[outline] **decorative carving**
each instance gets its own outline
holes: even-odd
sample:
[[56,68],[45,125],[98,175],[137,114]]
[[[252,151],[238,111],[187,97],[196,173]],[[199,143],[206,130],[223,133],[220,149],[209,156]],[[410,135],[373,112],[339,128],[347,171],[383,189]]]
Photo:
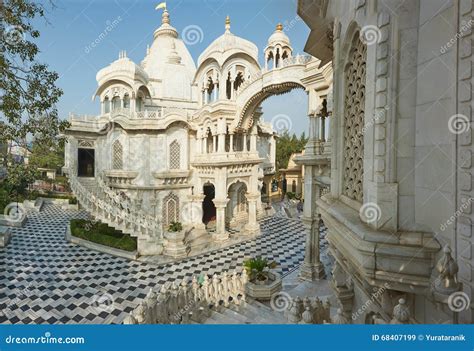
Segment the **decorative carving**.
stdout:
[[112,150],[112,169],[119,170],[123,169],[123,148],[121,143],[118,139],[113,143]]
[[399,300],[399,304],[394,307],[393,312],[393,318],[390,323],[391,324],[408,324],[409,322],[410,316],[410,312],[409,308],[406,304],[406,300],[402,298]]
[[93,140],[78,140],[78,146],[82,148],[94,148],[95,144]]
[[451,251],[450,246],[446,245],[443,250],[443,256],[437,264],[436,268],[438,275],[436,279],[434,285],[435,290],[445,295],[449,295],[454,292],[459,290],[460,285],[457,279],[458,268],[457,264],[451,255]]
[[344,162],[343,185],[343,194],[352,199],[363,202],[363,155],[364,151],[363,138],[365,107],[366,59],[366,46],[360,39],[359,35],[355,34],[353,41],[345,74],[345,90],[344,113],[344,143],[343,156]]

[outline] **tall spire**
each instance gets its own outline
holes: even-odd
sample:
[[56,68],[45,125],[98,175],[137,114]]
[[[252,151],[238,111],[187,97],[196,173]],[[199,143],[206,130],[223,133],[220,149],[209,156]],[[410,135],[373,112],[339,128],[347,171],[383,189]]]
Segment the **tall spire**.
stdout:
[[166,8],[165,8],[162,15],[162,24],[170,24],[169,14]]
[[225,23],[225,31],[226,33],[230,33],[230,17],[231,16],[227,15]]

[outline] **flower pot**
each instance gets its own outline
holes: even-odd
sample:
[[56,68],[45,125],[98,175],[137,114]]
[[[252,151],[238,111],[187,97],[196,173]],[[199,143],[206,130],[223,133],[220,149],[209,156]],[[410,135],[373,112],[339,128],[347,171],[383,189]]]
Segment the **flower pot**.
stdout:
[[187,246],[185,240],[186,234],[186,230],[181,230],[183,231],[173,232],[165,231],[164,234],[166,241],[164,245],[164,249],[163,254],[175,258],[181,258],[186,257],[190,250]]
[[263,281],[249,281],[246,286],[246,291],[247,295],[257,300],[270,300],[273,295],[278,292],[282,290],[282,283],[281,278],[279,274],[275,272],[268,272],[267,275],[268,275],[267,280]]

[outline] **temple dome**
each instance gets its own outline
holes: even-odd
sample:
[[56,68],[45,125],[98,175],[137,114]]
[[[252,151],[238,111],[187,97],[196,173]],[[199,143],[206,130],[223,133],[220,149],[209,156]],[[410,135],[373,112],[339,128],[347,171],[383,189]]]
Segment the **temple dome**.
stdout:
[[289,38],[283,30],[283,26],[280,22],[276,27],[276,29],[273,34],[269,37],[268,42],[268,46],[273,46],[277,45],[277,44],[290,46],[290,40]]
[[152,81],[155,93],[153,97],[163,98],[186,99],[191,99],[191,88],[192,82],[196,69],[195,64],[184,42],[178,38],[178,33],[175,28],[171,26],[170,22],[169,13],[165,10],[162,16],[162,24],[154,33],[154,40],[151,46],[147,51],[147,55],[142,62],[142,67]]
[[225,33],[211,43],[198,58],[198,67],[205,61],[210,58],[214,59],[221,65],[231,56],[235,54],[242,53],[246,54],[257,62],[258,62],[258,49],[255,44],[247,40],[237,36],[230,32],[230,20],[227,16],[226,23],[226,28]]

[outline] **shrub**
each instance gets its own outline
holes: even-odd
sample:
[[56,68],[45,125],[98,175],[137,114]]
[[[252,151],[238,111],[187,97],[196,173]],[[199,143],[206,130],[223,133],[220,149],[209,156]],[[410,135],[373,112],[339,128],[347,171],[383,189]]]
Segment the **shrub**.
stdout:
[[127,251],[135,251],[137,248],[137,239],[129,235],[110,227],[106,224],[96,221],[80,219],[72,219],[70,222],[71,234],[76,237],[96,243],[107,246]]
[[168,228],[168,232],[178,232],[182,230],[183,228],[181,223],[179,222],[171,222]]
[[266,280],[268,276],[268,270],[274,268],[278,265],[276,261],[268,261],[267,259],[257,256],[257,257],[246,260],[243,262],[244,268],[247,272],[251,281],[258,280]]

